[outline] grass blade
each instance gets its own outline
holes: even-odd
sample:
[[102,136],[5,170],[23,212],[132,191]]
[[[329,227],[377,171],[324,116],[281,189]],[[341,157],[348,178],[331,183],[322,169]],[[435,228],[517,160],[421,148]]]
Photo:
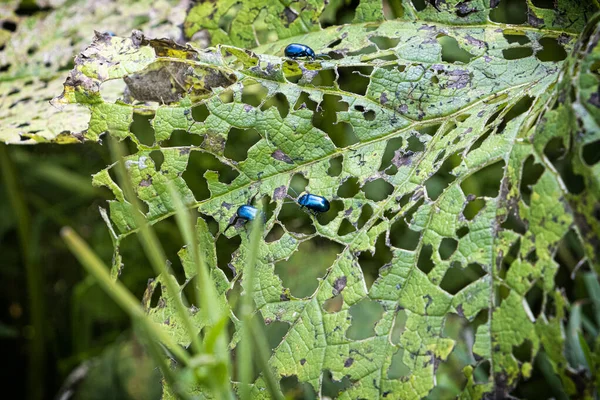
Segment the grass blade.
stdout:
[[105,291],[123,310],[129,314],[131,318],[146,330],[147,334],[162,342],[177,358],[187,364],[190,359],[188,354],[177,344],[173,342],[171,337],[163,330],[161,326],[150,320],[146,315],[137,298],[127,290],[123,284],[119,281],[113,281],[110,276],[109,270],[93,251],[89,247],[71,228],[66,227],[61,230],[61,234],[71,252],[72,252],[89,274],[94,277]]

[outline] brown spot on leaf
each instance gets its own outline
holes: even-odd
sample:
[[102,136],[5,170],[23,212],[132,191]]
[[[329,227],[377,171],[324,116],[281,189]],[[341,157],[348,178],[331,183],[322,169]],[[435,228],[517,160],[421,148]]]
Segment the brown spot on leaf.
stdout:
[[293,164],[293,163],[292,159],[279,149],[278,149],[270,155],[277,160],[284,162],[288,164]]
[[346,286],[347,282],[347,278],[346,276],[342,276],[342,277],[336,279],[333,286],[332,295],[337,296]]
[[450,82],[447,86],[447,88],[458,89],[464,88],[471,83],[471,73],[466,70],[455,70],[448,73]]
[[305,360],[304,358],[300,360],[300,364],[303,365],[306,363],[306,358]]
[[468,34],[466,37],[467,42],[472,45],[474,45],[481,48],[485,47],[486,43],[483,41],[475,38]]
[[285,17],[287,20],[288,25],[290,24],[297,19],[298,15],[289,7],[286,7],[283,12]]
[[402,166],[409,165],[412,163],[412,159],[414,154],[414,152],[409,150],[410,151],[403,152],[400,150],[396,150],[393,159],[391,160],[392,164],[398,168]]
[[152,182],[152,177],[148,175],[146,179],[141,180],[139,184],[140,187],[146,187],[151,186]]
[[538,18],[530,9],[528,12],[528,23],[532,26],[538,28],[543,26],[544,24],[544,20],[540,18]]
[[382,92],[380,96],[380,103],[383,105],[387,103],[388,101],[387,94],[384,92]]
[[273,193],[273,199],[276,201],[280,200],[286,197],[287,193],[287,187],[285,186],[280,186],[275,189]]

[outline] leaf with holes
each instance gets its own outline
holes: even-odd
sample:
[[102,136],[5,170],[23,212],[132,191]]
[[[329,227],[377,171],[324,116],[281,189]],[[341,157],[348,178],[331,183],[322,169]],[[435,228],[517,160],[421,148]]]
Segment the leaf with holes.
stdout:
[[[295,2],[290,7],[257,1],[254,8],[237,2],[200,3],[189,11],[186,34],[208,28],[213,40],[234,43],[205,49],[147,37],[136,31],[129,37],[100,36],[81,54],[54,104],[87,106],[92,114],[83,138],[96,141],[106,134],[134,143],[138,151],[123,160],[149,222],[155,224],[175,214],[167,188],[170,182],[188,207],[199,211],[202,223],[214,223],[219,240],[235,248],[211,266],[223,307],[243,275],[249,252],[247,230],[236,209],[253,201],[265,201],[266,230],[260,245],[253,299],[266,324],[286,328],[269,361],[276,375],[310,383],[320,396],[328,379],[345,382],[339,398],[421,398],[436,390],[436,371],[453,368],[463,385],[450,394],[468,397],[507,396],[520,380],[531,377],[533,360],[543,347],[569,395],[577,390],[571,374],[565,372],[564,339],[561,334],[565,300],[553,284],[559,265],[557,250],[567,240],[581,244],[583,261],[598,269],[598,143],[598,25],[595,17],[577,39],[593,7],[566,0],[557,2],[561,15],[527,4],[528,25],[496,23],[498,1],[445,1],[419,10],[404,0],[404,20],[384,20],[379,2],[361,1],[355,11],[355,23],[320,30],[317,21],[324,5]],[[113,190],[109,221],[117,245],[137,230],[132,207],[124,198],[110,166],[93,177],[94,184]],[[160,277],[150,285],[145,302],[151,316],[165,325],[180,344],[189,344],[164,295],[154,304],[150,300],[158,282],[176,277]],[[328,198],[332,208],[319,216],[303,212],[295,203],[297,190]],[[281,58],[284,47],[298,40],[324,55],[312,61]],[[248,25],[262,23],[262,17],[274,24],[275,39],[254,37]],[[126,87],[122,100],[110,101],[103,90],[115,81]],[[202,311],[192,309],[199,330],[203,325]],[[182,251],[185,283],[192,279]],[[254,387],[257,394],[265,387],[260,377]],[[229,278],[216,265],[229,265]],[[146,128],[134,133],[136,124]]]
[[[0,43],[0,142],[15,144],[31,144],[47,142],[63,143],[78,143],[83,140],[82,133],[86,130],[90,115],[89,110],[73,105],[58,109],[47,104],[61,89],[65,72],[72,68],[73,57],[84,49],[94,35],[105,36],[117,33],[128,33],[135,28],[140,28],[149,33],[176,38],[179,33],[174,24],[184,16],[185,8],[176,1],[153,2],[149,1],[114,1],[101,3],[91,0],[79,0],[51,11],[41,10],[29,16],[17,13],[20,1],[0,4],[1,22]],[[104,95],[116,98],[120,95],[118,87],[106,90]]]

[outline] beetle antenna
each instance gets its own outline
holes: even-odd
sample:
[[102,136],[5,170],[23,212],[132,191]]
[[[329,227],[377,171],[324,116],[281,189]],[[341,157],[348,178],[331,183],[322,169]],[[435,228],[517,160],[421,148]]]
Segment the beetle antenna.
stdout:
[[298,194],[291,185],[288,187],[291,191],[292,189],[292,191],[296,196],[296,197],[300,196]]

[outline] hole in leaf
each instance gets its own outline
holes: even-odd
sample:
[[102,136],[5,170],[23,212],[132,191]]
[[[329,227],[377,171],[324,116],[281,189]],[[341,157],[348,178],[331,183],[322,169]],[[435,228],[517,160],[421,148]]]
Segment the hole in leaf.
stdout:
[[192,107],[192,117],[195,121],[200,122],[204,122],[210,113],[209,112],[207,106],[203,102]]
[[150,303],[150,307],[153,308],[157,308],[159,305],[159,301],[162,296],[162,285],[159,283],[157,283],[153,290]]
[[341,96],[330,95],[326,94],[312,118],[313,126],[325,132],[331,139],[337,147],[345,147],[358,142],[358,138],[355,134],[352,126],[344,122],[337,122],[337,111],[348,111],[348,104],[342,101]]
[[308,234],[313,234],[315,231],[312,221],[308,213],[301,210],[297,204],[289,203],[285,203],[282,207],[278,216],[278,219],[289,232]]
[[515,47],[502,50],[503,55],[504,59],[508,60],[512,60],[521,59],[529,57],[533,55],[533,49],[530,47]]
[[272,228],[267,235],[265,239],[265,242],[270,243],[278,240],[283,236],[285,232],[283,228],[278,224],[274,224]]
[[260,106],[268,94],[268,89],[259,83],[253,82],[244,85],[242,92],[242,102],[250,105],[254,107]]
[[533,350],[531,341],[529,339],[525,339],[519,346],[513,346],[512,352],[516,359],[522,362],[531,362],[532,360]]
[[543,303],[544,297],[544,293],[542,289],[536,284],[530,288],[525,297],[530,309],[532,313],[536,318],[541,314],[542,310]]
[[346,338],[353,340],[361,340],[375,335],[374,327],[381,318],[384,310],[381,304],[373,300],[368,299],[364,299],[350,307],[349,312],[352,318],[352,323],[346,332]]
[[232,127],[227,136],[224,153],[225,157],[238,162],[244,161],[248,155],[248,150],[258,142],[261,138],[260,134],[254,129],[240,129]]
[[411,371],[409,367],[403,361],[404,354],[405,350],[401,348],[392,356],[392,360],[389,369],[388,367],[387,375],[388,379],[398,379],[403,377],[407,377],[411,375]]
[[[397,170],[396,166],[392,164],[392,160],[395,158],[396,152],[400,150],[403,144],[403,138],[393,138],[387,142],[386,148],[382,157],[381,163],[379,171],[386,171],[389,175],[393,175]],[[392,172],[392,166],[396,170]]]
[[521,98],[507,113],[498,127],[497,133],[503,132],[509,122],[529,110],[533,102],[533,97],[525,95]]
[[446,260],[449,259],[456,250],[458,245],[458,241],[453,238],[443,238],[439,247],[438,251],[442,260]]
[[365,183],[361,189],[365,194],[366,198],[377,202],[386,199],[393,191],[394,187],[384,179],[380,178],[373,181]]
[[461,227],[456,230],[456,234],[459,239],[467,235],[469,232],[470,231],[468,227],[466,226],[462,226],[464,227]]
[[150,154],[150,158],[154,161],[155,168],[159,172],[164,161],[164,156],[162,152],[157,150],[156,151],[152,151]]
[[217,265],[225,274],[230,281],[234,278],[237,273],[234,267],[231,263],[232,257],[241,244],[241,239],[239,235],[228,238],[224,235],[220,235],[216,242],[217,256]]
[[[287,323],[279,321],[273,321],[268,324],[264,324],[263,320],[263,331],[267,339],[269,346],[271,350],[275,349],[281,342],[289,330],[291,326]],[[262,320],[260,317],[258,320]]]
[[490,378],[490,375],[491,365],[489,360],[484,360],[478,364],[474,371],[474,379],[475,383],[479,384],[483,384],[488,382]]
[[320,225],[326,225],[336,218],[341,211],[344,210],[344,205],[343,201],[339,200],[331,200],[330,203],[330,208],[327,212],[323,213],[318,213],[316,219]]
[[373,36],[375,37],[370,37],[369,40],[374,43],[379,49],[380,50],[384,50],[396,47],[400,41],[400,39],[398,38],[390,38],[383,36]]
[[386,244],[385,239],[385,233],[382,233],[378,238],[375,245],[375,253],[373,254],[367,251],[362,251],[358,257],[359,264],[363,272],[368,289],[378,276],[381,268],[385,265],[391,262],[393,256],[392,252]]
[[532,0],[532,2],[534,6],[539,8],[554,9],[555,5],[555,1],[553,0]]
[[326,398],[337,398],[339,394],[347,389],[352,385],[348,376],[344,376],[341,381],[337,381],[333,379],[330,370],[325,370],[323,373],[322,396]]
[[335,85],[335,81],[336,77],[333,70],[321,70],[311,79],[311,84],[317,87],[333,88]]
[[194,151],[190,153],[188,167],[182,176],[185,181],[197,200],[204,200],[208,198],[210,194],[207,182],[204,176],[205,172],[209,170],[218,172],[219,176],[219,182],[229,184],[240,174],[228,165],[223,163],[210,154],[198,151]]
[[528,13],[526,2],[522,0],[501,0],[498,6],[490,11],[489,19],[495,22],[519,25],[517,24],[524,24],[527,20],[527,11]]
[[[295,253],[287,260],[279,262],[275,264],[275,272],[279,275],[285,287],[289,288],[292,295],[300,298],[312,295],[317,288],[319,282],[317,279],[323,277],[328,269],[336,259],[338,254],[343,250],[343,246],[335,242],[319,237],[301,243]],[[306,254],[311,254],[310,260],[307,260]]]
[[508,31],[504,31],[503,34],[504,38],[506,39],[509,44],[516,43],[523,45],[527,44],[531,42],[529,38],[524,34],[510,34],[506,32]]
[[154,144],[155,137],[154,134],[154,130],[151,124],[151,117],[149,116],[134,113],[133,117],[133,121],[130,127],[130,131],[136,136],[141,143],[150,146]]
[[412,136],[408,138],[408,143],[407,150],[413,152],[421,152],[425,149],[424,145],[419,139],[417,136]]
[[359,192],[360,188],[358,184],[358,178],[352,177],[344,181],[344,183],[338,188],[337,195],[343,198],[352,198]]
[[463,211],[463,215],[466,219],[470,221],[474,219],[481,210],[485,207],[486,203],[485,199],[479,198],[475,198],[468,201]]
[[536,57],[543,62],[556,62],[561,61],[566,59],[567,53],[562,45],[554,38],[545,37],[539,40],[539,44],[543,46],[542,50],[536,53]]
[[391,342],[395,345],[399,345],[401,336],[404,332],[407,318],[406,312],[404,309],[400,309],[397,313],[391,333],[390,338]]
[[350,233],[357,231],[356,227],[349,222],[348,219],[343,219],[341,223],[337,233],[339,236],[343,236]]
[[417,267],[423,272],[427,274],[433,269],[435,265],[432,259],[433,252],[433,248],[431,244],[425,244],[421,249],[417,263]]
[[323,308],[325,312],[330,313],[335,313],[339,312],[342,308],[343,304],[343,295],[344,294],[340,293],[339,294],[331,298],[326,300],[323,304]]
[[294,106],[294,110],[296,110],[304,108],[308,108],[309,110],[316,111],[317,109],[318,103],[311,99],[308,93],[306,92],[302,92],[298,98]]
[[[317,394],[311,384],[307,382],[299,382],[297,375],[293,375],[288,377],[282,377],[280,381],[280,387],[286,399],[317,399]],[[306,365],[307,360],[303,358],[299,361],[301,365]]]
[[372,72],[373,67],[338,67],[339,78],[338,83],[341,90],[354,93],[361,95],[365,95],[370,81],[369,77]]
[[423,11],[427,6],[425,0],[410,0],[417,11]]
[[437,39],[440,44],[442,48],[442,61],[450,63],[460,62],[465,64],[469,63],[474,56],[470,53],[464,49],[460,47],[456,39],[450,36],[444,35],[438,35]]
[[408,226],[404,218],[403,217],[397,219],[391,227],[390,232],[390,239],[391,243],[394,247],[409,250],[415,250],[418,244],[420,237],[420,232],[412,231]]
[[360,217],[359,217],[357,225],[358,229],[361,229],[365,224],[372,216],[373,214],[373,210],[369,204],[364,204],[362,207]]
[[330,166],[327,172],[329,176],[334,177],[338,176],[341,174],[342,170],[342,164],[343,158],[342,156],[339,156],[332,158],[329,160]]
[[530,200],[532,191],[532,187],[539,179],[544,171],[544,169],[542,165],[535,162],[534,156],[530,155],[526,160],[524,164],[520,189],[523,201],[528,205],[530,205]]
[[483,168],[468,177],[461,183],[461,187],[465,195],[473,194],[477,197],[495,197],[498,195],[502,177],[504,174],[504,161],[501,160]]
[[526,233],[527,227],[525,223],[519,217],[518,218],[512,210],[507,215],[506,220],[501,224],[501,228],[511,230],[520,234],[523,235]]
[[470,153],[475,150],[479,148],[490,135],[492,133],[492,129],[489,129],[482,135],[473,143],[469,149],[468,153]]
[[196,146],[200,146],[205,138],[197,134],[192,134],[186,131],[177,129],[173,131],[165,147],[173,147]]
[[462,159],[458,151],[447,158],[435,174],[428,179],[425,183],[428,197],[432,200],[436,200],[441,194],[451,183],[455,181],[456,177],[450,173],[452,170],[461,163]]
[[487,274],[479,264],[473,263],[469,264],[466,268],[460,268],[460,263],[454,262],[446,272],[440,284],[440,288],[453,295],[457,293],[464,288]]
[[262,111],[266,111],[268,109],[272,107],[277,107],[279,113],[282,119],[286,118],[288,116],[290,107],[287,97],[281,93],[277,92],[274,96],[272,96],[266,101],[264,103],[261,108]]
[[295,190],[294,194],[299,195],[303,192],[304,192],[307,185],[308,185],[308,181],[302,174],[298,173],[296,173],[292,178],[292,179],[289,186],[293,193]]
[[582,151],[582,155],[583,159],[588,166],[592,166],[600,162],[600,140],[584,145]]
[[2,29],[12,32],[15,32],[17,28],[17,24],[15,22],[7,20],[6,20],[2,22]]

